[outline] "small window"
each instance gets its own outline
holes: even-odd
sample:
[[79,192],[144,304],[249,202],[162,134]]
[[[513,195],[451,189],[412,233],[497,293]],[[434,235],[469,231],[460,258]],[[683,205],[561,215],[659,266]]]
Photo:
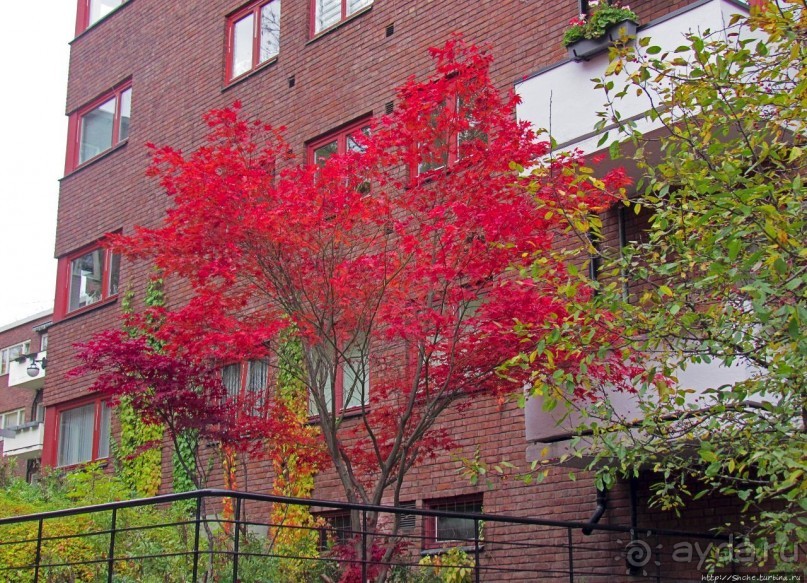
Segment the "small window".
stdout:
[[263,0],[249,5],[238,11],[228,18],[227,65],[227,79],[232,80],[253,70],[277,56],[279,52],[280,38],[280,26],[281,4],[280,0]]
[[230,364],[222,368],[222,382],[226,391],[227,398],[232,401],[241,404],[249,410],[251,415],[258,415],[265,406],[269,380],[269,361],[261,359],[246,362]]
[[60,259],[59,264],[59,275],[57,283],[57,298],[56,313],[62,317],[69,313],[77,311],[118,295],[119,290],[120,268],[120,256],[97,246],[88,250],[84,250]]
[[40,336],[40,351],[45,352],[43,351],[47,351],[48,345],[48,333],[42,333]]
[[10,363],[16,359],[29,353],[30,351],[30,341],[26,341],[2,349],[0,352],[0,375],[8,374]]
[[308,147],[308,163],[322,166],[332,156],[336,154],[343,154],[347,152],[364,152],[364,147],[361,143],[360,134],[367,136],[370,132],[370,128],[366,120],[351,124],[340,130],[331,133],[310,143]]
[[131,111],[131,83],[128,82],[71,115],[69,130],[68,160],[67,172],[91,160],[107,151],[116,145],[128,139]]
[[318,515],[323,519],[326,525],[320,529],[319,550],[325,551],[331,548],[335,545],[347,544],[353,539],[355,534],[352,528],[351,516],[349,511],[334,511]]
[[[477,528],[479,524],[474,519],[461,517],[437,517],[424,517],[424,539],[427,546],[438,547],[447,544],[473,544],[478,534]],[[425,506],[432,510],[460,513],[482,513],[483,503],[482,494],[429,501],[425,502]]]
[[97,399],[96,400],[76,407],[68,408],[61,408],[58,412],[58,443],[57,466],[69,466],[109,457],[110,450],[111,409],[105,400]]
[[19,409],[3,413],[0,413],[0,429],[12,429],[25,423],[25,409]]
[[313,0],[314,5],[312,34],[317,34],[339,23],[354,14],[371,5],[373,0]]
[[122,5],[127,0],[79,0],[77,15],[76,35],[80,33],[102,19]]

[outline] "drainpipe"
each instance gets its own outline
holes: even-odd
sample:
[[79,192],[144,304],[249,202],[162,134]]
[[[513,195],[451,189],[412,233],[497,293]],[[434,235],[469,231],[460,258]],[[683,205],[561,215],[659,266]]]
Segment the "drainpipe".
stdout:
[[603,489],[597,489],[596,500],[596,507],[594,512],[588,522],[589,526],[583,527],[582,531],[584,535],[591,535],[594,529],[591,527],[598,523],[605,512],[607,507],[607,490]]

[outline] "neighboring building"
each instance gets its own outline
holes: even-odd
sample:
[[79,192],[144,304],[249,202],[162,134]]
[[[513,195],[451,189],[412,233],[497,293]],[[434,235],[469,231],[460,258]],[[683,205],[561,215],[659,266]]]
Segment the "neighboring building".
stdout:
[[[444,42],[456,30],[471,42],[491,44],[496,60],[491,74],[503,91],[516,88],[525,101],[518,114],[546,128],[551,94],[552,126],[565,146],[580,144],[591,131],[603,99],[588,81],[602,72],[602,56],[580,63],[570,61],[560,41],[565,27],[583,8],[578,0],[516,0],[484,1],[318,0],[280,4],[280,0],[191,0],[165,3],[157,0],[79,0],[77,36],[72,43],[67,102],[69,129],[65,176],[62,180],[55,251],[59,261],[46,408],[45,465],[62,467],[108,457],[114,426],[105,401],[87,393],[88,379],[65,376],[74,365],[72,344],[119,323],[122,290],[131,289],[142,298],[150,265],[123,261],[101,249],[98,242],[109,232],[131,233],[133,225],[157,226],[169,201],[153,181],[145,179],[147,143],[168,144],[186,151],[200,145],[208,127],[200,120],[206,111],[241,100],[245,114],[288,128],[287,138],[299,158],[314,157],[318,148],[336,142],[369,115],[382,113],[395,98],[395,88],[411,76],[424,77],[432,70],[427,48]],[[574,521],[588,521],[597,501],[592,480],[569,481],[567,472],[560,468],[541,484],[527,486],[516,480],[502,481],[493,489],[473,485],[457,472],[457,462],[446,457],[413,470],[400,498],[419,507],[471,510]],[[521,461],[520,469],[527,470],[524,411],[511,403],[502,405],[492,398],[476,397],[473,409],[449,414],[441,421],[469,459],[478,450],[481,459]],[[715,510],[730,504],[724,501],[695,502],[691,519],[681,521],[642,510],[648,484],[619,484],[612,491],[603,524],[630,524],[631,498],[639,500],[638,522],[703,530],[722,520]],[[729,0],[634,0],[630,2],[651,35],[656,26],[683,31],[702,23],[703,11],[737,10],[738,4]],[[326,471],[317,478],[316,497],[339,499],[342,493],[336,478]],[[249,490],[267,492],[272,478],[264,465],[250,470]],[[168,300],[181,303],[181,288],[168,287]],[[529,436],[541,443],[540,431]],[[601,562],[614,562],[612,553]],[[425,533],[436,530],[424,523]]]
[[3,458],[2,463],[14,462],[14,473],[30,481],[38,477],[43,446],[44,428],[43,393],[47,363],[48,331],[52,318],[51,311],[36,314],[21,320],[0,327],[0,454]]

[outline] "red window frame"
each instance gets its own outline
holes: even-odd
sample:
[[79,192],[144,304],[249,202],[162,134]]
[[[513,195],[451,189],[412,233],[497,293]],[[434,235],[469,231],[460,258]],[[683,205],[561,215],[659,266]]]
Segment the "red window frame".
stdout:
[[333,154],[337,155],[341,155],[346,153],[348,149],[348,138],[362,132],[366,133],[369,132],[370,124],[369,116],[365,116],[358,120],[350,123],[336,130],[330,132],[308,143],[307,148],[307,162],[312,165],[316,164],[316,151],[325,145],[336,142],[337,148]]
[[[59,258],[57,268],[56,295],[54,305],[54,321],[58,321],[70,316],[94,309],[95,307],[103,305],[117,297],[119,291],[120,273],[120,256],[102,247],[98,241]],[[102,251],[101,278],[99,297],[90,303],[71,309],[70,305],[72,266],[75,261],[98,250]],[[113,267],[118,271],[113,275]]]
[[310,0],[310,36],[314,37],[337,26],[349,18],[370,8],[374,0],[370,0],[366,6],[363,6],[348,14],[349,4],[350,0],[338,0],[340,3],[340,18],[327,26],[317,29],[317,0]]
[[94,0],[78,0],[76,25],[75,34],[78,35],[89,28],[93,26],[97,23],[103,20],[110,14],[118,10],[122,6],[129,0],[121,0],[118,6],[114,8],[106,15],[100,17],[94,21],[90,23],[91,5]]
[[[441,511],[452,512],[468,512],[467,507],[478,507],[478,511],[473,509],[469,512],[481,513],[483,506],[483,493],[478,493],[424,501],[424,508]],[[441,517],[429,516],[423,516],[423,547],[429,549],[458,546],[456,543],[473,544],[473,540],[460,540],[448,538],[440,539],[438,531],[438,521]]]
[[[44,465],[63,468],[71,468],[95,461],[108,459],[111,454],[110,448],[112,436],[112,412],[110,407],[108,446],[108,450],[104,456],[100,455],[102,415],[102,408],[108,405],[108,399],[99,395],[92,396],[63,403],[47,408],[45,418],[45,428],[47,436],[44,443],[42,460]],[[90,404],[94,405],[93,429],[90,459],[73,464],[59,465],[60,440],[62,413],[90,405]]]
[[[132,80],[128,79],[70,114],[68,122],[68,142],[65,169],[66,174],[77,168],[86,165],[119,145],[128,141],[129,133],[127,125],[127,135],[121,138],[120,134],[121,124],[121,106],[122,96],[125,92],[130,91],[130,106],[131,98]],[[82,120],[88,114],[107,102],[115,98],[115,111],[113,115],[111,142],[110,146],[85,160],[80,160]]]
[[[228,16],[227,21],[226,63],[225,70],[226,83],[247,75],[259,68],[274,62],[279,53],[279,45],[277,52],[260,62],[261,40],[261,11],[268,5],[276,3],[278,12],[278,18],[282,18],[281,5],[281,0],[258,0],[247,5]],[[251,67],[235,75],[234,71],[235,29],[236,24],[251,14],[253,18]]]

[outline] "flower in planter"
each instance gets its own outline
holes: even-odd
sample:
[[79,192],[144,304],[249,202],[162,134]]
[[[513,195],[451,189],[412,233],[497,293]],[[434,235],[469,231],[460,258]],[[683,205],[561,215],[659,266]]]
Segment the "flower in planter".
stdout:
[[603,2],[591,1],[589,5],[591,11],[589,15],[581,14],[570,21],[570,27],[565,30],[563,38],[564,47],[583,39],[597,39],[603,36],[610,27],[627,20],[638,22],[638,16],[627,6],[621,7]]

